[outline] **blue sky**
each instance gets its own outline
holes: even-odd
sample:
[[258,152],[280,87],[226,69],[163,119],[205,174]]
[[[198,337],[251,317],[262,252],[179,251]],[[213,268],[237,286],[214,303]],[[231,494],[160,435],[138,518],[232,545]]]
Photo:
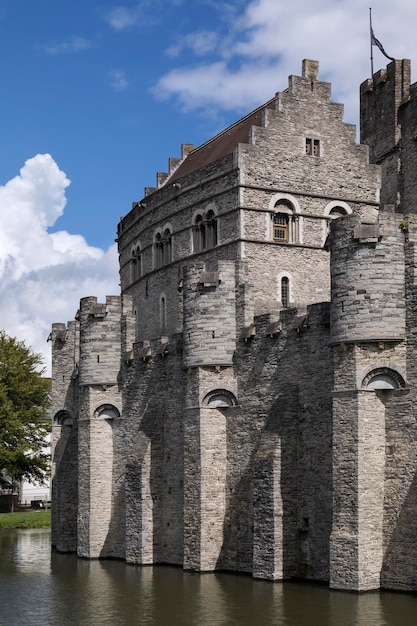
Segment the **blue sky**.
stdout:
[[[123,1],[119,4],[91,0],[64,2],[48,0],[0,0],[0,62],[2,91],[0,125],[2,156],[0,163],[0,324],[6,331],[28,342],[35,350],[49,354],[45,342],[51,322],[73,319],[80,296],[118,293],[117,256],[114,241],[118,219],[129,211],[132,201],[142,199],[144,186],[155,186],[156,171],[166,171],[169,157],[179,157],[181,142],[198,145],[287,86],[288,74],[299,74],[303,57],[320,60],[320,77],[333,83],[333,100],[345,103],[345,121],[357,122],[359,84],[370,75],[369,48],[369,3],[362,0],[243,0],[163,0]],[[390,55],[417,63],[417,4],[415,0],[373,1],[373,29]],[[374,47],[374,69],[384,67],[387,61]]]

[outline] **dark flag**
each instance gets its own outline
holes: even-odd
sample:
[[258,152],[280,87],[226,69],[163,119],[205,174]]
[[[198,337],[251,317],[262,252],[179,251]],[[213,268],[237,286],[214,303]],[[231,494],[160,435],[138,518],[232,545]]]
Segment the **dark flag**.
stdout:
[[375,36],[371,25],[371,45],[373,45],[377,46],[383,55],[387,58],[393,61],[395,60],[395,59],[387,54],[384,49],[381,43]]

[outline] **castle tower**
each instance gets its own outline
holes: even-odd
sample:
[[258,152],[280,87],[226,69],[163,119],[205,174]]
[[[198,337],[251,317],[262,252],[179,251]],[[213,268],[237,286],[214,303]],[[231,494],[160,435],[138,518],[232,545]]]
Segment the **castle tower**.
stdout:
[[334,349],[333,438],[333,522],[330,550],[330,584],[332,588],[361,591],[379,588],[383,561],[383,537],[385,464],[385,405],[391,395],[405,387],[406,356],[405,350],[404,249],[404,236],[399,227],[401,217],[394,214],[380,213],[379,222],[372,224],[361,223],[357,218],[341,218],[332,224],[331,242],[332,313],[331,324],[331,339]]
[[223,541],[223,529],[226,506],[227,444],[226,415],[237,403],[236,381],[233,369],[233,357],[236,345],[235,263],[231,261],[218,262],[217,271],[207,272],[204,263],[197,263],[184,268],[184,343],[183,362],[188,369],[184,434],[184,568],[207,572],[217,568]]
[[401,156],[402,150],[401,105],[407,102],[410,94],[410,77],[411,71],[409,59],[392,61],[385,69],[379,70],[372,78],[363,82],[360,88],[360,117],[361,143],[367,144],[370,149],[370,162],[380,164],[382,172],[381,205],[391,204],[403,211],[402,186],[402,169]]
[[105,303],[98,303],[96,297],[86,297],[81,300],[79,313],[80,335],[80,357],[78,381],[80,390],[79,431],[78,451],[79,467],[78,555],[85,557],[111,556],[115,557],[124,556],[124,548],[120,533],[118,514],[120,510],[115,505],[119,495],[118,490],[124,485],[116,480],[114,462],[114,451],[117,444],[121,414],[121,395],[119,391],[118,378],[120,369],[122,334],[122,299],[116,296],[108,296]]
[[78,322],[74,321],[66,325],[62,323],[53,324],[49,340],[52,346],[52,364],[51,409],[53,415],[51,444],[52,504],[52,546],[63,552],[71,552],[76,550],[77,533],[78,479],[77,449],[78,417],[78,397],[77,372],[79,357],[79,327]]

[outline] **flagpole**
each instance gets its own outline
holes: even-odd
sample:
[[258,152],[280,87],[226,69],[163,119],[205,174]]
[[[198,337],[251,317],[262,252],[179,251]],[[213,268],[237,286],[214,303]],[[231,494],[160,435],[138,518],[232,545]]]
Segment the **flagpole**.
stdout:
[[370,51],[371,71],[371,79],[373,76],[373,53],[372,32],[372,17],[371,13],[372,9],[370,7],[369,9],[370,31]]

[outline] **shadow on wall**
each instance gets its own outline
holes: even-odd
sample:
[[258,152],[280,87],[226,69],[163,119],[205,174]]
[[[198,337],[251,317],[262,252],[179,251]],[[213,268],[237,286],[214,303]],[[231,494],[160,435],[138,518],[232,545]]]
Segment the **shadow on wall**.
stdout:
[[[286,312],[282,331],[273,339],[261,326],[262,320],[258,320],[256,335],[250,341],[240,344],[236,357],[241,371],[239,399],[240,406],[227,411],[227,506],[224,525],[224,540],[217,564],[218,569],[235,569],[246,572],[253,572],[256,577],[274,579],[297,577],[325,581],[329,581],[329,547],[332,519],[332,409],[333,369],[328,339],[327,308],[321,304],[309,309],[309,323],[300,328],[296,309]],[[268,327],[269,317],[265,316],[264,325]]]
[[[239,478],[228,475],[230,493],[224,523],[224,540],[217,564],[217,569],[229,569],[252,573],[255,577],[271,579],[284,579],[298,576],[318,580],[329,580],[329,544],[332,512],[331,497],[332,468],[331,446],[314,446],[300,454],[302,440],[308,439],[311,423],[304,424],[304,417],[299,408],[299,395],[297,385],[287,385],[284,392],[272,404],[266,418],[263,430],[257,434],[257,441]],[[228,413],[228,456],[233,455],[233,449],[246,446],[242,441],[243,424],[249,421],[236,409]],[[313,428],[322,429],[322,438],[328,435],[329,428],[326,420],[320,421],[320,414],[307,421],[313,423]],[[238,466],[228,460],[228,468]]]
[[[78,499],[78,465],[76,461],[78,452],[78,441],[77,424],[61,426],[61,436],[56,445],[52,462],[56,464],[56,472],[52,481],[52,493],[57,495],[53,498],[52,513],[52,547],[56,547],[60,552],[77,552],[77,521]],[[59,527],[59,537],[56,531]]]
[[[264,428],[257,436],[257,440],[244,471],[232,489],[228,500],[224,525],[224,540],[217,564],[217,569],[236,569],[266,578],[279,577],[289,577],[295,574],[297,542],[297,434],[298,430],[297,401],[297,387],[293,385],[286,388],[285,396],[280,397],[271,407],[266,419]],[[235,411],[233,417],[228,414],[227,440],[228,456],[234,455],[232,451],[241,445],[242,424],[251,420]],[[233,477],[229,477],[229,484],[233,481]]]
[[138,362],[130,372],[139,382],[140,388],[136,390],[137,396],[145,399],[141,405],[132,403],[124,417],[124,432],[135,432],[128,450],[124,450],[119,456],[126,459],[126,501],[125,506],[127,555],[129,562],[142,563],[162,563],[183,565],[183,463],[183,395],[185,386],[183,368],[173,366],[169,356],[148,363]]
[[122,424],[120,419],[110,420],[112,429],[113,443],[113,454],[111,500],[111,513],[109,527],[107,535],[100,553],[100,557],[105,558],[125,558],[125,487],[125,467],[121,462],[122,456],[116,452],[123,445]]
[[[78,423],[68,410],[61,410],[53,417],[53,426],[61,426],[60,438],[56,443],[53,453],[52,464],[55,464],[55,475],[51,482],[52,503],[51,512],[51,546],[62,552],[77,552],[77,522],[78,500]],[[74,414],[76,414],[78,402],[78,396],[76,383],[73,379],[67,389],[63,406],[73,408]]]
[[417,591],[417,446],[417,423],[415,417],[415,399],[410,393],[405,395],[391,392],[386,401],[386,457],[385,470],[384,549],[383,565],[381,575],[381,586],[405,590]]

